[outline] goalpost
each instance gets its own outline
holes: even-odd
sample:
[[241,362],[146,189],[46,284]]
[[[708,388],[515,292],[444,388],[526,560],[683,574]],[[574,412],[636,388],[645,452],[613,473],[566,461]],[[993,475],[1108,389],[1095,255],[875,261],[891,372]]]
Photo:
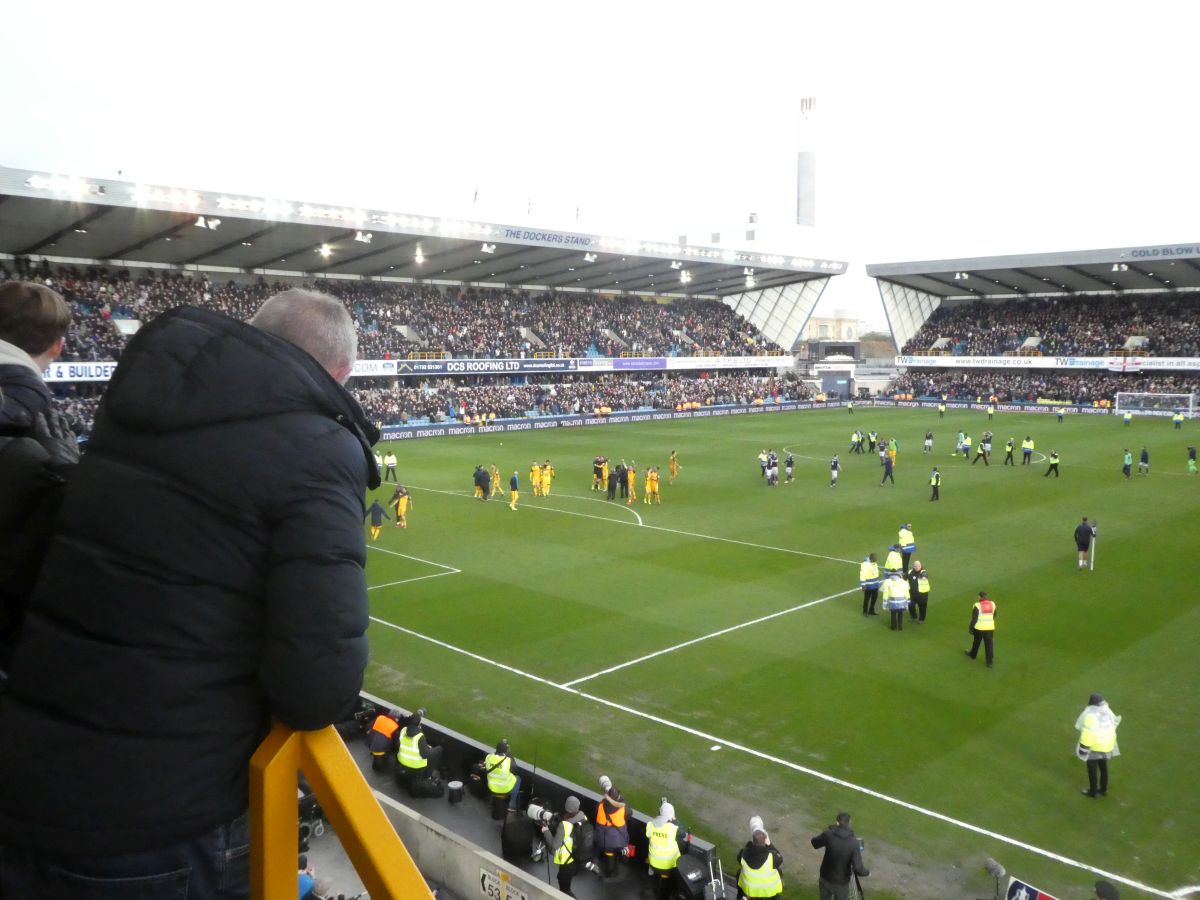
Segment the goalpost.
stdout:
[[1196,417],[1196,394],[1192,393],[1183,394],[1161,393],[1117,392],[1116,397],[1116,413],[1131,412],[1162,416],[1168,416],[1181,409],[1189,420]]

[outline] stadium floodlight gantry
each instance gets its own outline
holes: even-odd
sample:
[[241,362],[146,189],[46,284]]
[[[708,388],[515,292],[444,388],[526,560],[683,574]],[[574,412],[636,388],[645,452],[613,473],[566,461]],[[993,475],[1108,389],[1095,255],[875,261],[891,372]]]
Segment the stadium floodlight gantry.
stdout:
[[157,186],[0,167],[0,256],[25,257],[55,265],[102,265],[121,268],[156,267],[183,272],[405,282],[630,295],[667,302],[682,297],[720,299],[786,351],[794,346],[830,278],[846,271],[843,261],[564,231],[538,227],[432,217],[170,186]]
[[939,307],[981,300],[999,303],[1023,298],[1095,295],[1117,301],[1122,298],[1200,290],[1200,242],[1081,251],[909,262],[866,265],[867,275],[875,277],[898,353]]

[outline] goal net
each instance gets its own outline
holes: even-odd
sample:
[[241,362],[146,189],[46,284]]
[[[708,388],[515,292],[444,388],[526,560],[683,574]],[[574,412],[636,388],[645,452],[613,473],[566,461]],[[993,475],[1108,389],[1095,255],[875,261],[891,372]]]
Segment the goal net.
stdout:
[[1196,416],[1196,394],[1117,392],[1116,397],[1116,409],[1118,413],[1127,412],[1142,413],[1160,416],[1169,416],[1180,410],[1190,419]]

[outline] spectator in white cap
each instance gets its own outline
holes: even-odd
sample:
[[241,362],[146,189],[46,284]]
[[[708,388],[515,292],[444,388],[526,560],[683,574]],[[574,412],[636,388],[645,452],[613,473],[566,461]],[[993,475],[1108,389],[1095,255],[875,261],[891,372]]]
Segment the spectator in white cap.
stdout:
[[739,867],[738,882],[738,898],[777,898],[781,896],[783,888],[780,872],[783,864],[782,854],[773,845],[760,817],[755,816],[750,819],[750,839],[737,855]]

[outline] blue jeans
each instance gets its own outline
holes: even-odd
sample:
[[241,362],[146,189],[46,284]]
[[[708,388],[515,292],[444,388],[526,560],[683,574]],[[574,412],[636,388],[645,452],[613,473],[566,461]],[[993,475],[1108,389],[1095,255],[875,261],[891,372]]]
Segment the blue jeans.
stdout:
[[10,845],[0,845],[0,900],[189,900],[246,900],[249,896],[249,840],[248,813],[200,837],[157,850],[98,857],[59,856]]

